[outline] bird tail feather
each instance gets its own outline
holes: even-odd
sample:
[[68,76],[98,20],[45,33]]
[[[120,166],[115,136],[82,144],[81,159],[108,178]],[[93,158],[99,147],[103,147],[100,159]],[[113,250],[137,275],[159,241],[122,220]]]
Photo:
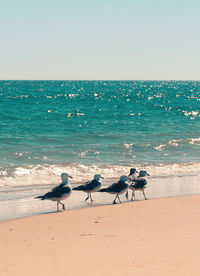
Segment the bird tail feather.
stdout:
[[39,199],[43,200],[44,198],[44,196],[38,196],[33,199]]
[[107,188],[102,188],[104,189],[101,189],[97,192],[107,192]]
[[74,187],[72,190],[82,191],[84,189],[84,185],[80,185],[82,186]]

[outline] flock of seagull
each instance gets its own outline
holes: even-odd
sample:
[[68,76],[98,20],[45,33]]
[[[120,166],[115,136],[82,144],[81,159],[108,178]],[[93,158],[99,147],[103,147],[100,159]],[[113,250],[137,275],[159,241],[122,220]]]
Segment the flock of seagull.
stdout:
[[67,199],[71,194],[72,190],[78,191],[82,191],[87,193],[86,202],[89,198],[92,203],[93,201],[91,194],[95,192],[105,192],[116,195],[114,199],[113,204],[117,203],[117,198],[120,204],[121,202],[119,195],[125,193],[126,198],[128,199],[128,189],[132,190],[131,200],[135,199],[135,191],[137,190],[142,191],[144,196],[145,200],[147,199],[144,190],[147,185],[147,176],[149,176],[148,172],[143,170],[139,171],[139,175],[135,168],[131,168],[129,176],[122,175],[117,183],[112,184],[106,188],[101,188],[102,184],[101,185],[100,179],[105,179],[99,174],[95,174],[93,180],[87,182],[83,185],[77,186],[72,189],[69,183],[69,178],[73,178],[67,173],[62,173],[61,176],[62,183],[43,195],[34,198],[44,200],[49,200],[57,202],[57,211],[59,211],[59,205],[62,205],[62,209],[65,210],[65,205],[61,201]]

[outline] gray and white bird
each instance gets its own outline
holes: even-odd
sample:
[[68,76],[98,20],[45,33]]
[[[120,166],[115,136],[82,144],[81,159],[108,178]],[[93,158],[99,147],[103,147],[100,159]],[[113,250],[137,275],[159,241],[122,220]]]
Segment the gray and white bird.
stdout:
[[49,192],[43,195],[35,197],[35,199],[47,200],[56,201],[57,201],[57,211],[59,211],[59,204],[61,204],[64,211],[65,209],[65,205],[60,201],[67,199],[71,194],[71,189],[72,191],[70,184],[69,186],[68,178],[72,178],[69,174],[65,173],[62,173],[61,176],[62,183],[59,185],[55,187]]
[[117,197],[120,203],[121,203],[119,196],[121,194],[122,194],[127,191],[129,186],[126,182],[128,179],[129,178],[125,175],[123,175],[119,178],[121,179],[116,183],[113,183],[113,184],[106,188],[100,189],[99,192],[106,192],[112,194],[116,194],[116,196],[113,202],[113,204],[116,204],[116,201]]
[[99,174],[95,174],[97,175],[94,175],[94,179],[91,181],[89,181],[84,184],[77,187],[73,188],[73,190],[78,191],[82,191],[88,194],[85,200],[86,202],[90,197],[91,202],[93,202],[93,200],[91,194],[92,193],[96,192],[100,189],[102,184],[101,183],[99,180],[101,179],[105,179]]
[[132,195],[131,200],[133,200],[133,196],[135,200],[135,191],[142,191],[144,196],[145,200],[147,199],[145,194],[144,191],[147,185],[147,176],[151,176],[147,173],[147,171],[143,171],[143,170],[139,172],[139,176],[133,180],[131,185],[129,187],[132,191]]
[[128,178],[132,180],[136,178],[138,176],[138,172],[136,168],[132,168],[131,167],[130,172],[128,176]]
[[[138,176],[138,172],[136,168],[132,168],[131,167],[130,172],[128,176],[128,178],[131,182]],[[125,195],[125,196],[128,200],[128,189]]]

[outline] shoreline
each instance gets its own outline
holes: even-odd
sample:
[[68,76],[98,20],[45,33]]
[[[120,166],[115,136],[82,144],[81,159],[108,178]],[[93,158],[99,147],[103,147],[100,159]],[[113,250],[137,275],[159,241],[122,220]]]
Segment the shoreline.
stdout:
[[99,204],[92,204],[88,203],[88,204],[82,207],[75,208],[71,208],[57,212],[55,207],[55,210],[47,210],[43,212],[38,212],[33,214],[16,217],[11,218],[3,220],[0,220],[0,224],[7,222],[17,221],[23,219],[28,219],[33,217],[49,215],[59,213],[57,214],[61,213],[73,211],[77,211],[87,209],[104,207],[109,206],[114,206],[118,205],[120,206],[125,204],[134,203],[132,204],[137,203],[145,201],[150,201],[163,200],[180,198],[184,197],[184,198],[196,196],[200,196],[200,193],[198,194],[181,195],[165,197],[153,198],[145,200],[143,199],[137,200],[137,199],[132,201],[130,200],[125,201],[121,201],[121,205],[120,203],[114,204],[110,203],[98,205]]
[[199,250],[200,242],[199,238],[200,216],[199,210],[200,206],[200,195],[150,200],[144,201],[128,202],[127,204],[96,206],[96,208],[86,208],[50,214],[36,216],[1,222],[0,232],[1,238],[0,272],[1,276],[22,275],[28,274],[31,276],[50,275],[90,276],[94,275],[101,276],[108,276],[134,275],[138,276],[163,275],[199,275]]
[[[4,194],[0,193],[0,207],[1,211],[0,216],[0,221],[4,221],[11,220],[16,218],[33,216],[44,213],[51,213],[56,210],[56,206],[55,202],[49,201],[43,201],[33,198],[36,196],[44,193],[51,189],[48,185],[48,187],[40,187],[33,190],[28,189],[27,191],[19,191],[9,192],[9,199],[7,193]],[[196,176],[187,176],[168,178],[150,178],[148,181],[148,185],[145,191],[148,199],[170,198],[174,197],[195,195],[200,193],[200,187],[198,183],[200,183],[200,175]],[[71,210],[97,206],[112,205],[112,202],[115,196],[105,193],[94,193],[94,201],[92,204],[84,201],[86,194],[82,192],[73,191],[72,195],[67,200],[63,201],[66,206],[66,211],[67,209]],[[136,201],[140,201],[144,200],[143,196],[141,192],[136,192]],[[123,203],[129,202],[125,198],[122,194],[120,197]],[[130,198],[131,192],[129,189],[129,200]],[[106,184],[102,186],[109,185]]]

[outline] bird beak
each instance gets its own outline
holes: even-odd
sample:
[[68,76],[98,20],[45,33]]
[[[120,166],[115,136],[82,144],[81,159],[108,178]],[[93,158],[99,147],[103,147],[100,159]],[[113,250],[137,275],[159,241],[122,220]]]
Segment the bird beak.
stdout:
[[72,176],[68,175],[69,178],[74,178]]
[[105,178],[101,176],[102,180],[103,179]]
[[149,176],[151,175],[147,173],[147,176]]

